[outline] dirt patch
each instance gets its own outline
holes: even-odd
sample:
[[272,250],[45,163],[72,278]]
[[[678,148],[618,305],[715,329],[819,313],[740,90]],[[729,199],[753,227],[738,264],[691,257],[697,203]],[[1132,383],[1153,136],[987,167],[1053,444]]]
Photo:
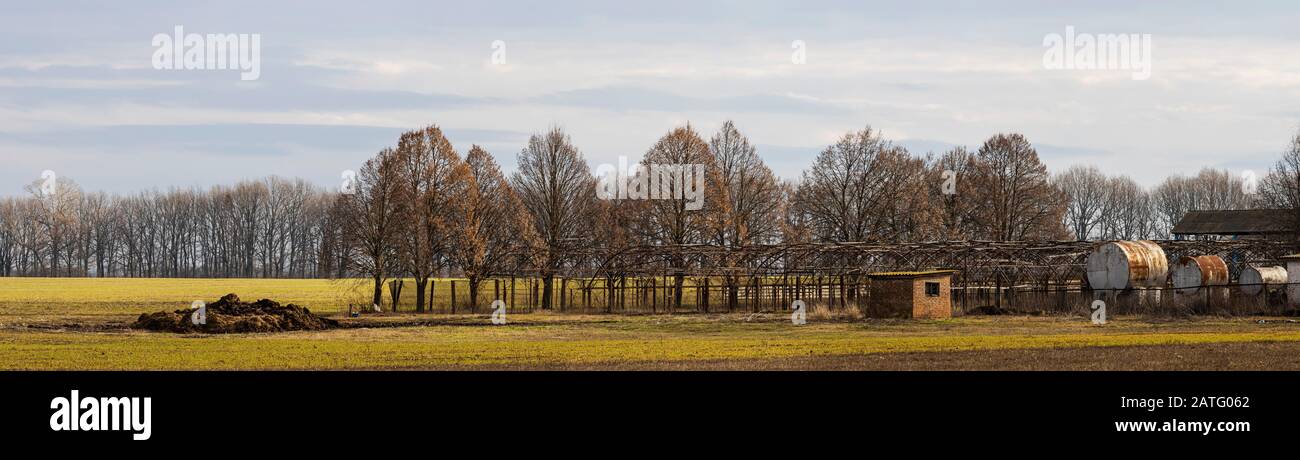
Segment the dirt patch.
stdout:
[[6,325],[4,329],[32,330],[61,332],[59,331],[82,332],[118,332],[123,331],[129,328],[130,324],[119,321],[111,322],[74,322],[22,324]]
[[196,310],[186,309],[142,314],[131,327],[137,329],[183,333],[228,333],[273,332],[332,329],[340,325],[337,321],[315,315],[306,308],[292,304],[284,305],[268,299],[263,299],[250,303],[241,302],[238,295],[231,293],[206,306],[206,322],[197,326],[191,318]]
[[983,315],[992,316],[1015,315],[1041,316],[1045,316],[1046,312],[1039,310],[1024,311],[1007,309],[991,305],[983,305],[965,312],[966,315]]

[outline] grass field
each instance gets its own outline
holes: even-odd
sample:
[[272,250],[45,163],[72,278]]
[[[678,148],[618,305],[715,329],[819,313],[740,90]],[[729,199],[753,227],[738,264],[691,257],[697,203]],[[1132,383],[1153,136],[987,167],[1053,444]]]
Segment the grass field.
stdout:
[[[1122,317],[1098,327],[1083,317],[962,317],[944,321],[877,320],[834,321],[811,318],[806,326],[794,326],[781,314],[637,315],[510,314],[507,326],[493,326],[486,315],[375,314],[358,319],[341,318],[342,310],[365,286],[320,280],[68,279],[0,278],[0,369],[744,369],[1300,369],[1300,325],[1277,318],[1221,318],[1171,319]],[[135,331],[123,327],[141,313],[184,308],[194,299],[214,299],[230,291],[249,299],[262,297],[309,306],[314,311],[375,327],[267,334],[189,335]]]

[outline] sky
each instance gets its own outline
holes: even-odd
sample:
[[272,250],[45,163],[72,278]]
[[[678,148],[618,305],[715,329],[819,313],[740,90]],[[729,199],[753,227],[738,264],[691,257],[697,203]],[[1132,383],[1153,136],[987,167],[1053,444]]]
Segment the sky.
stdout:
[[[463,155],[475,143],[489,150],[509,173],[530,134],[562,126],[592,165],[639,158],[661,135],[687,122],[707,138],[732,119],[779,176],[795,179],[820,150],[846,133],[869,126],[920,156],[962,145],[974,149],[995,133],[1021,132],[1033,143],[1051,172],[1084,163],[1152,185],[1169,176],[1214,167],[1263,175],[1300,130],[1300,4],[1293,1],[1175,2],[1090,1],[802,2],[732,1],[574,2],[397,1],[9,2],[0,18],[0,196],[19,195],[47,169],[88,189],[120,193],[222,184],[272,175],[299,177],[331,188],[404,131],[437,123]],[[258,34],[258,79],[245,81],[240,70],[156,68],[155,35],[173,36],[178,25],[188,34]],[[1045,61],[1051,35],[1065,36],[1069,27],[1077,34],[1148,36],[1149,78],[1137,79],[1132,68],[1055,69]]]

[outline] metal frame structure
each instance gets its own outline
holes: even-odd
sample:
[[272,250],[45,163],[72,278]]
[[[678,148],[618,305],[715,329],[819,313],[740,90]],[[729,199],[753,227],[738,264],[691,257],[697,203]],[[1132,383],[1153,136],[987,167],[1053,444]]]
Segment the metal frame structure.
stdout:
[[[632,246],[611,250],[601,247],[583,247],[564,251],[562,264],[555,276],[573,279],[610,279],[628,277],[655,277],[682,276],[695,278],[718,277],[742,279],[775,276],[862,276],[872,272],[939,268],[959,270],[953,286],[1075,285],[1085,283],[1084,268],[1089,252],[1102,242],[1075,241],[932,241],[909,243],[809,243],[754,245],[734,248],[707,244],[690,245]],[[1280,256],[1296,252],[1300,246],[1294,243],[1260,239],[1252,240],[1155,240],[1172,262],[1186,255],[1219,255],[1226,261],[1233,280],[1249,264],[1276,264]]]

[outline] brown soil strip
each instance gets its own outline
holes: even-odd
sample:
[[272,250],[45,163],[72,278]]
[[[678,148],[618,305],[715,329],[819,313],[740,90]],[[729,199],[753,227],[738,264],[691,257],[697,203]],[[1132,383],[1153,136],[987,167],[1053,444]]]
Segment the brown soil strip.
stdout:
[[1113,371],[1153,370],[1164,371],[1197,370],[1300,370],[1300,341],[1176,345],[1093,347],[937,352],[882,353],[861,355],[841,355],[772,359],[712,360],[598,364],[514,366],[485,367],[480,369],[543,370],[883,370],[945,371],[950,370],[1024,370],[1041,371],[1058,370]]

